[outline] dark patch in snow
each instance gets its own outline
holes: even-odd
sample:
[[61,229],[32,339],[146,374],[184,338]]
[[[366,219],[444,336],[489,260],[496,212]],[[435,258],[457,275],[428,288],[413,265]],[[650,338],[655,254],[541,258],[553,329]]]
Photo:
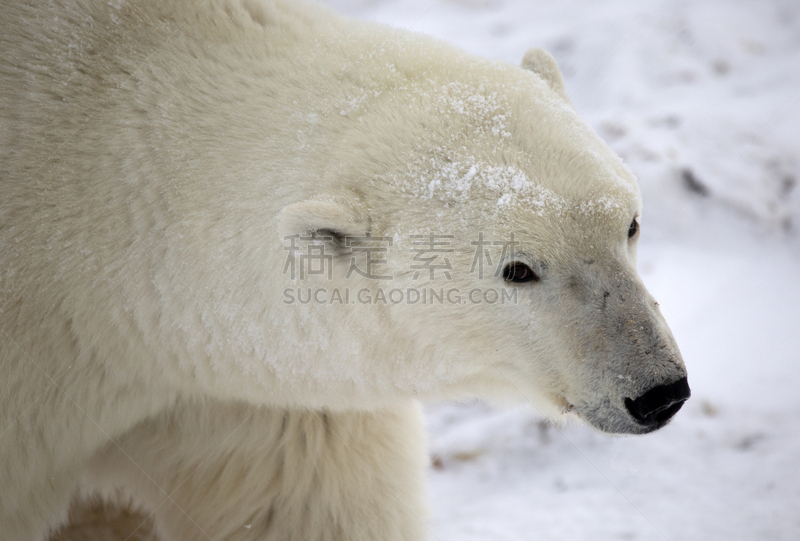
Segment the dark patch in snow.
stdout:
[[781,183],[780,194],[785,198],[789,196],[796,186],[796,179],[792,176],[788,176],[783,179]]
[[686,168],[681,171],[681,178],[684,185],[688,190],[701,196],[706,197],[710,195],[710,191],[706,185],[699,180],[691,169]]

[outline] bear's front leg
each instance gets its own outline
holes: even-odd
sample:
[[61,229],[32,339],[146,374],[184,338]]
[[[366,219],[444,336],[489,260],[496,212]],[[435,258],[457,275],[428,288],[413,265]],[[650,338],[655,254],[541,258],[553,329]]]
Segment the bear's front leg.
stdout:
[[424,479],[427,460],[423,422],[419,404],[410,402],[390,409],[370,412],[334,412],[314,410],[286,410],[207,401],[200,403],[184,403],[176,409],[139,425],[122,439],[119,449],[110,447],[96,457],[86,479],[89,485],[108,491],[123,488],[155,513],[160,536],[166,541],[213,540],[338,541],[420,541],[428,537]]

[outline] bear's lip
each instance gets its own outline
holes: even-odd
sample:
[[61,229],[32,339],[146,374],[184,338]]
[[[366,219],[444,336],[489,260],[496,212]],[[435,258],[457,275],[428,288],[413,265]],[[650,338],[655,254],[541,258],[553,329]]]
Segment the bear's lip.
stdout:
[[651,425],[643,425],[638,423],[624,411],[612,412],[611,416],[600,416],[594,415],[588,412],[582,412],[579,407],[573,411],[578,417],[595,430],[605,434],[636,435],[642,435],[650,433],[660,429],[667,425],[672,419],[668,419]]
[[672,418],[650,425],[643,425],[637,422],[623,407],[619,408],[612,406],[608,401],[590,402],[578,402],[576,406],[562,394],[557,399],[557,403],[563,415],[573,415],[582,422],[598,432],[605,434],[634,435],[643,435],[660,429],[670,422]]

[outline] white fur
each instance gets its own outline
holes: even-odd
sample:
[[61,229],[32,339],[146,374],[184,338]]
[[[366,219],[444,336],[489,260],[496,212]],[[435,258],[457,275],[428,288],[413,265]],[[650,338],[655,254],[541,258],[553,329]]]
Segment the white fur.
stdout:
[[[670,332],[635,273],[635,239],[627,240],[628,224],[642,212],[635,178],[569,106],[555,62],[543,51],[530,52],[521,68],[474,57],[432,38],[344,19],[319,6],[285,0],[145,0],[138,2],[12,0],[0,7],[0,432],[0,540],[40,539],[66,519],[69,498],[79,486],[111,496],[120,490],[154,513],[161,535],[168,539],[345,539],[424,539],[423,428],[415,399],[481,396],[500,401],[529,400],[556,418],[571,410],[604,431],[639,432],[620,401],[685,373]],[[349,258],[333,259],[335,284],[352,290],[444,286],[467,292],[477,284],[470,270],[477,234],[502,240],[514,231],[520,250],[511,256],[541,271],[541,283],[510,285],[491,275],[480,287],[516,288],[519,302],[512,305],[283,304],[286,287],[332,287],[319,275],[292,282],[285,274],[285,235],[325,232],[393,238],[382,270],[395,278],[390,284],[356,275],[343,283]],[[411,234],[452,234],[452,280],[414,278]]]

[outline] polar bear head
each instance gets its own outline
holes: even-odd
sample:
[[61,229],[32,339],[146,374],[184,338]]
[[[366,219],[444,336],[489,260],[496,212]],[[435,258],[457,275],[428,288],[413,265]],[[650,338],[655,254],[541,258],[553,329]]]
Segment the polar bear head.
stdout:
[[[599,430],[616,433],[645,433],[663,426],[689,396],[685,367],[668,326],[636,272],[636,250],[642,222],[641,198],[634,176],[578,116],[568,100],[558,68],[550,55],[539,48],[526,54],[522,68],[455,55],[445,45],[408,63],[410,43],[401,54],[388,50],[371,68],[373,91],[340,116],[348,117],[330,154],[332,164],[324,184],[317,184],[309,198],[286,206],[281,217],[281,234],[310,239],[331,254],[335,287],[348,286],[350,297],[345,306],[324,308],[329,325],[350,325],[363,331],[351,334],[351,349],[383,359],[385,389],[409,391],[420,396],[482,396],[502,400],[525,399],[551,415],[575,414]],[[324,311],[312,302],[298,311]]]

